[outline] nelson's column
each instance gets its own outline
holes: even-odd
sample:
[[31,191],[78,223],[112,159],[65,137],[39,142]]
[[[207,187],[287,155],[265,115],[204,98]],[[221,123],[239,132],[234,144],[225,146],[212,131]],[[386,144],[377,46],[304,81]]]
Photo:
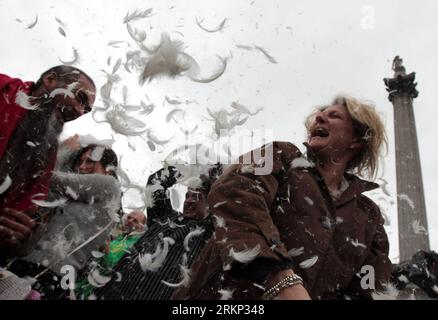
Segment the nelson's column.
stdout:
[[429,250],[429,245],[426,210],[422,178],[421,167],[413,106],[413,99],[419,95],[416,89],[415,72],[407,74],[402,60],[399,56],[395,56],[393,63],[394,74],[393,78],[385,78],[384,82],[389,93],[389,99],[392,103],[394,108],[394,118],[395,140],[397,187],[398,221],[399,235],[400,262],[410,259],[419,250]]

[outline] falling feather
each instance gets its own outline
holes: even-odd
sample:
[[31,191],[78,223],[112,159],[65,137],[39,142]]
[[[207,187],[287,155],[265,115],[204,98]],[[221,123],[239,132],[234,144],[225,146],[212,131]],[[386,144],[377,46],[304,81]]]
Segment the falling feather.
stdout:
[[252,112],[245,106],[236,102],[232,102],[231,105],[231,107],[242,114],[245,114],[253,116],[258,114],[263,108],[259,108],[254,112]]
[[256,49],[263,53],[269,61],[270,62],[274,64],[278,64],[277,63],[276,59],[269,54],[265,49],[259,46],[255,46],[255,50]]
[[156,147],[154,143],[150,141],[147,141],[147,144],[150,150],[153,152],[156,150]]
[[423,226],[421,225],[419,220],[414,220],[412,223],[412,227],[414,231],[415,234],[427,234],[427,229]]
[[147,253],[139,255],[139,261],[141,269],[145,272],[148,271],[155,272],[159,270],[163,264],[167,256],[169,250],[169,246],[174,244],[176,242],[171,238],[165,237],[167,238],[163,238],[163,246],[159,243],[154,253],[153,254]]
[[309,168],[314,167],[314,163],[303,157],[298,157],[300,158],[295,158],[291,163],[291,168]]
[[123,41],[109,41],[107,44],[107,45],[115,48],[119,48],[119,44],[121,44],[125,42]]
[[184,129],[180,127],[178,128],[187,136],[193,134],[198,128],[199,125],[196,125],[193,129],[189,130],[191,129]]
[[122,60],[120,57],[115,64],[112,71],[112,74],[115,74],[117,72],[121,65],[122,61]]
[[229,255],[235,260],[242,263],[248,263],[255,259],[260,253],[261,249],[259,244],[257,244],[257,246],[251,249],[246,249],[238,252],[234,251],[234,248],[231,248]]
[[137,28],[133,27],[129,24],[127,24],[127,30],[132,39],[133,39],[138,42],[141,43],[146,40],[146,32],[144,31],[139,31]]
[[59,25],[65,29],[67,28],[67,24],[65,23],[60,19],[56,17],[55,18],[55,19]]
[[216,223],[216,227],[220,228],[224,228],[226,229],[225,223],[225,219],[222,217],[216,216],[218,215],[213,215],[214,219],[215,217]]
[[381,178],[377,179],[382,181],[382,184],[381,182],[380,186],[385,195],[390,196],[391,196],[391,195],[387,188],[388,183],[385,179]]
[[62,36],[67,37],[67,36],[64,30],[60,25],[58,28],[58,31]]
[[226,70],[227,66],[227,59],[219,56],[217,56],[220,61],[221,61],[222,65],[222,66],[218,68],[218,71],[217,71],[212,75],[210,77],[204,78],[197,78],[192,75],[189,75],[189,77],[192,81],[200,83],[209,83],[216,80],[217,79],[223,75]]
[[62,207],[66,205],[67,201],[67,199],[60,199],[53,201],[50,202],[41,200],[37,200],[33,199],[32,202],[37,205],[41,207],[53,208],[56,207]]
[[138,20],[150,17],[152,14],[153,8],[149,8],[147,9],[142,11],[135,9],[132,13],[128,11],[123,20],[123,23],[127,24],[129,22]]
[[68,88],[58,88],[51,91],[49,97],[52,98],[53,98],[58,95],[64,95],[64,98],[68,97],[72,99],[76,98],[73,92],[73,91],[76,87],[78,84],[78,82],[73,82],[66,87]]
[[217,27],[212,29],[208,29],[201,25],[204,20],[199,21],[198,17],[196,17],[196,22],[199,27],[203,30],[207,32],[212,33],[217,32],[223,29],[225,24],[227,20],[226,18],[222,20],[222,21]]
[[106,113],[106,121],[110,124],[112,129],[116,132],[128,136],[135,136],[143,134],[147,130],[144,123],[130,116],[121,110],[116,109],[110,111]]
[[33,106],[30,102],[30,98],[26,93],[22,91],[18,91],[16,95],[15,103],[19,106],[25,109],[30,110],[35,110],[39,108],[39,104],[34,104]]
[[367,248],[367,246],[359,242],[358,239],[353,239],[349,237],[346,237],[346,241],[351,243],[354,247],[361,247],[365,249]]
[[223,202],[219,202],[215,204],[214,204],[213,208],[217,208],[228,202],[229,201],[221,201]]
[[11,178],[7,175],[3,181],[0,185],[0,195],[4,193],[12,184],[12,182]]
[[218,290],[218,293],[222,296],[220,296],[219,300],[228,300],[232,299],[232,298],[234,292],[234,290],[220,289],[222,290]]
[[302,261],[299,265],[302,269],[306,269],[310,268],[317,262],[318,258],[318,256],[316,255],[306,260]]
[[62,59],[58,57],[58,59],[62,64],[67,65],[73,65],[78,63],[79,61],[79,54],[77,49],[75,48],[73,48],[73,57],[72,59],[68,61],[62,60]]
[[89,273],[89,274],[87,278],[88,281],[92,286],[97,287],[101,287],[103,286],[111,280],[111,277],[101,275],[98,270],[99,269],[96,269]]
[[141,111],[139,111],[139,114],[144,115],[148,115],[154,111],[155,107],[155,105],[153,103],[148,105],[143,101],[140,102],[141,107]]
[[192,68],[197,69],[197,64],[192,57],[184,53],[182,48],[183,44],[180,40],[171,40],[167,33],[163,33],[162,36],[161,41],[155,53],[148,58],[145,66],[140,76],[139,81],[141,85],[159,76],[168,76],[173,78],[187,71]]
[[182,104],[182,102],[176,99],[169,98],[168,96],[165,96],[165,102],[166,102],[173,105],[178,105]]
[[380,291],[372,292],[371,295],[374,300],[396,300],[399,296],[400,291],[392,284],[390,283],[386,283],[388,284],[383,284],[384,289]]
[[71,198],[71,199],[76,200],[80,197],[79,196],[78,193],[73,190],[70,186],[67,186],[65,192],[65,194]]
[[196,229],[188,233],[184,240],[184,247],[186,251],[190,251],[189,244],[190,239],[197,236],[201,235],[205,231],[203,228],[197,227]]
[[91,253],[94,258],[98,259],[102,258],[105,254],[105,253],[98,251],[92,251]]
[[243,45],[238,45],[240,44],[236,45],[236,47],[241,49],[248,50],[254,50],[254,47],[253,46]]
[[182,263],[179,265],[181,274],[181,281],[177,283],[171,283],[167,281],[163,280],[162,279],[162,283],[170,287],[174,288],[178,287],[183,286],[185,287],[189,285],[190,281],[190,275],[191,271],[188,267],[187,265],[188,261],[188,258],[186,253],[184,253],[182,257]]
[[34,21],[27,26],[27,29],[31,29],[35,27],[38,21],[38,15],[36,15],[36,17]]
[[406,201],[409,206],[410,206],[412,210],[415,210],[415,205],[413,201],[407,194],[401,193],[396,196],[401,200]]
[[289,256],[294,257],[296,257],[304,253],[304,247],[299,247],[301,248],[294,248],[288,251]]
[[166,144],[170,141],[171,141],[172,137],[167,140],[161,140],[156,137],[149,129],[147,132],[147,138],[155,144],[161,145],[165,145]]

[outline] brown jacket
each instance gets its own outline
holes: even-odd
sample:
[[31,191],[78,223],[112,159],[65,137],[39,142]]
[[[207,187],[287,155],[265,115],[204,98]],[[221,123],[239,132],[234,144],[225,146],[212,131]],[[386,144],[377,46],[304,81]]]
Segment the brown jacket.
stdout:
[[[211,212],[215,217],[215,232],[193,265],[191,284],[185,288],[180,288],[173,294],[173,299],[220,299],[225,290],[232,293],[232,299],[261,299],[263,292],[262,283],[263,277],[255,280],[253,275],[264,268],[271,272],[277,266],[288,265],[304,279],[304,285],[313,299],[356,298],[370,298],[370,290],[361,289],[361,267],[368,264],[374,268],[376,290],[389,279],[391,263],[388,257],[389,244],[383,226],[384,221],[377,205],[361,193],[377,188],[377,184],[362,180],[355,176],[346,174],[349,186],[337,201],[333,201],[321,176],[315,167],[306,167],[303,154],[292,144],[287,142],[275,142],[261,148],[273,148],[273,169],[271,174],[258,176],[242,169],[242,164],[231,165],[212,187],[208,200]],[[230,253],[259,247],[261,251],[254,260],[246,264],[235,261]],[[311,150],[306,154],[311,157]]]

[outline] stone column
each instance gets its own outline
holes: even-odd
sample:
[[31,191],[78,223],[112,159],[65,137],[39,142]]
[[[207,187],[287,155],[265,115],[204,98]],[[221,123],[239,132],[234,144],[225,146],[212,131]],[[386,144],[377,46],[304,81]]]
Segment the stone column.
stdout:
[[392,103],[394,108],[394,119],[395,139],[397,186],[398,223],[399,233],[399,239],[400,261],[404,261],[412,258],[412,255],[419,250],[429,250],[429,242],[426,210],[419,152],[413,106],[413,99],[419,95],[416,89],[415,72],[406,75],[405,69],[402,64],[402,60],[398,56],[394,59],[393,68],[395,73],[393,78],[385,78],[384,81],[389,93],[389,99]]

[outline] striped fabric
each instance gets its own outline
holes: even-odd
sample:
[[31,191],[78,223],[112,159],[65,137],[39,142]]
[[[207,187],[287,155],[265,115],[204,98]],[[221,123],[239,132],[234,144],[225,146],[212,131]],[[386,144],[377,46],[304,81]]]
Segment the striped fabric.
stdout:
[[[95,292],[97,299],[114,300],[168,300],[175,289],[162,283],[162,279],[170,283],[177,283],[181,281],[181,273],[179,265],[182,263],[182,258],[185,251],[183,242],[187,234],[192,231],[197,227],[201,227],[206,230],[199,236],[192,237],[189,242],[188,265],[190,267],[213,232],[212,220],[208,218],[202,221],[186,219],[180,220],[177,212],[171,212],[166,216],[161,215],[159,221],[155,218],[153,222],[149,225],[148,231],[139,239],[131,253],[127,253],[115,267],[114,272],[121,274],[121,280],[119,276],[114,276],[110,282]],[[163,265],[157,272],[143,271],[140,266],[138,256],[145,253],[154,253],[163,236],[172,238],[176,243],[170,246],[168,254]],[[173,225],[172,222],[178,225],[178,226]]]

